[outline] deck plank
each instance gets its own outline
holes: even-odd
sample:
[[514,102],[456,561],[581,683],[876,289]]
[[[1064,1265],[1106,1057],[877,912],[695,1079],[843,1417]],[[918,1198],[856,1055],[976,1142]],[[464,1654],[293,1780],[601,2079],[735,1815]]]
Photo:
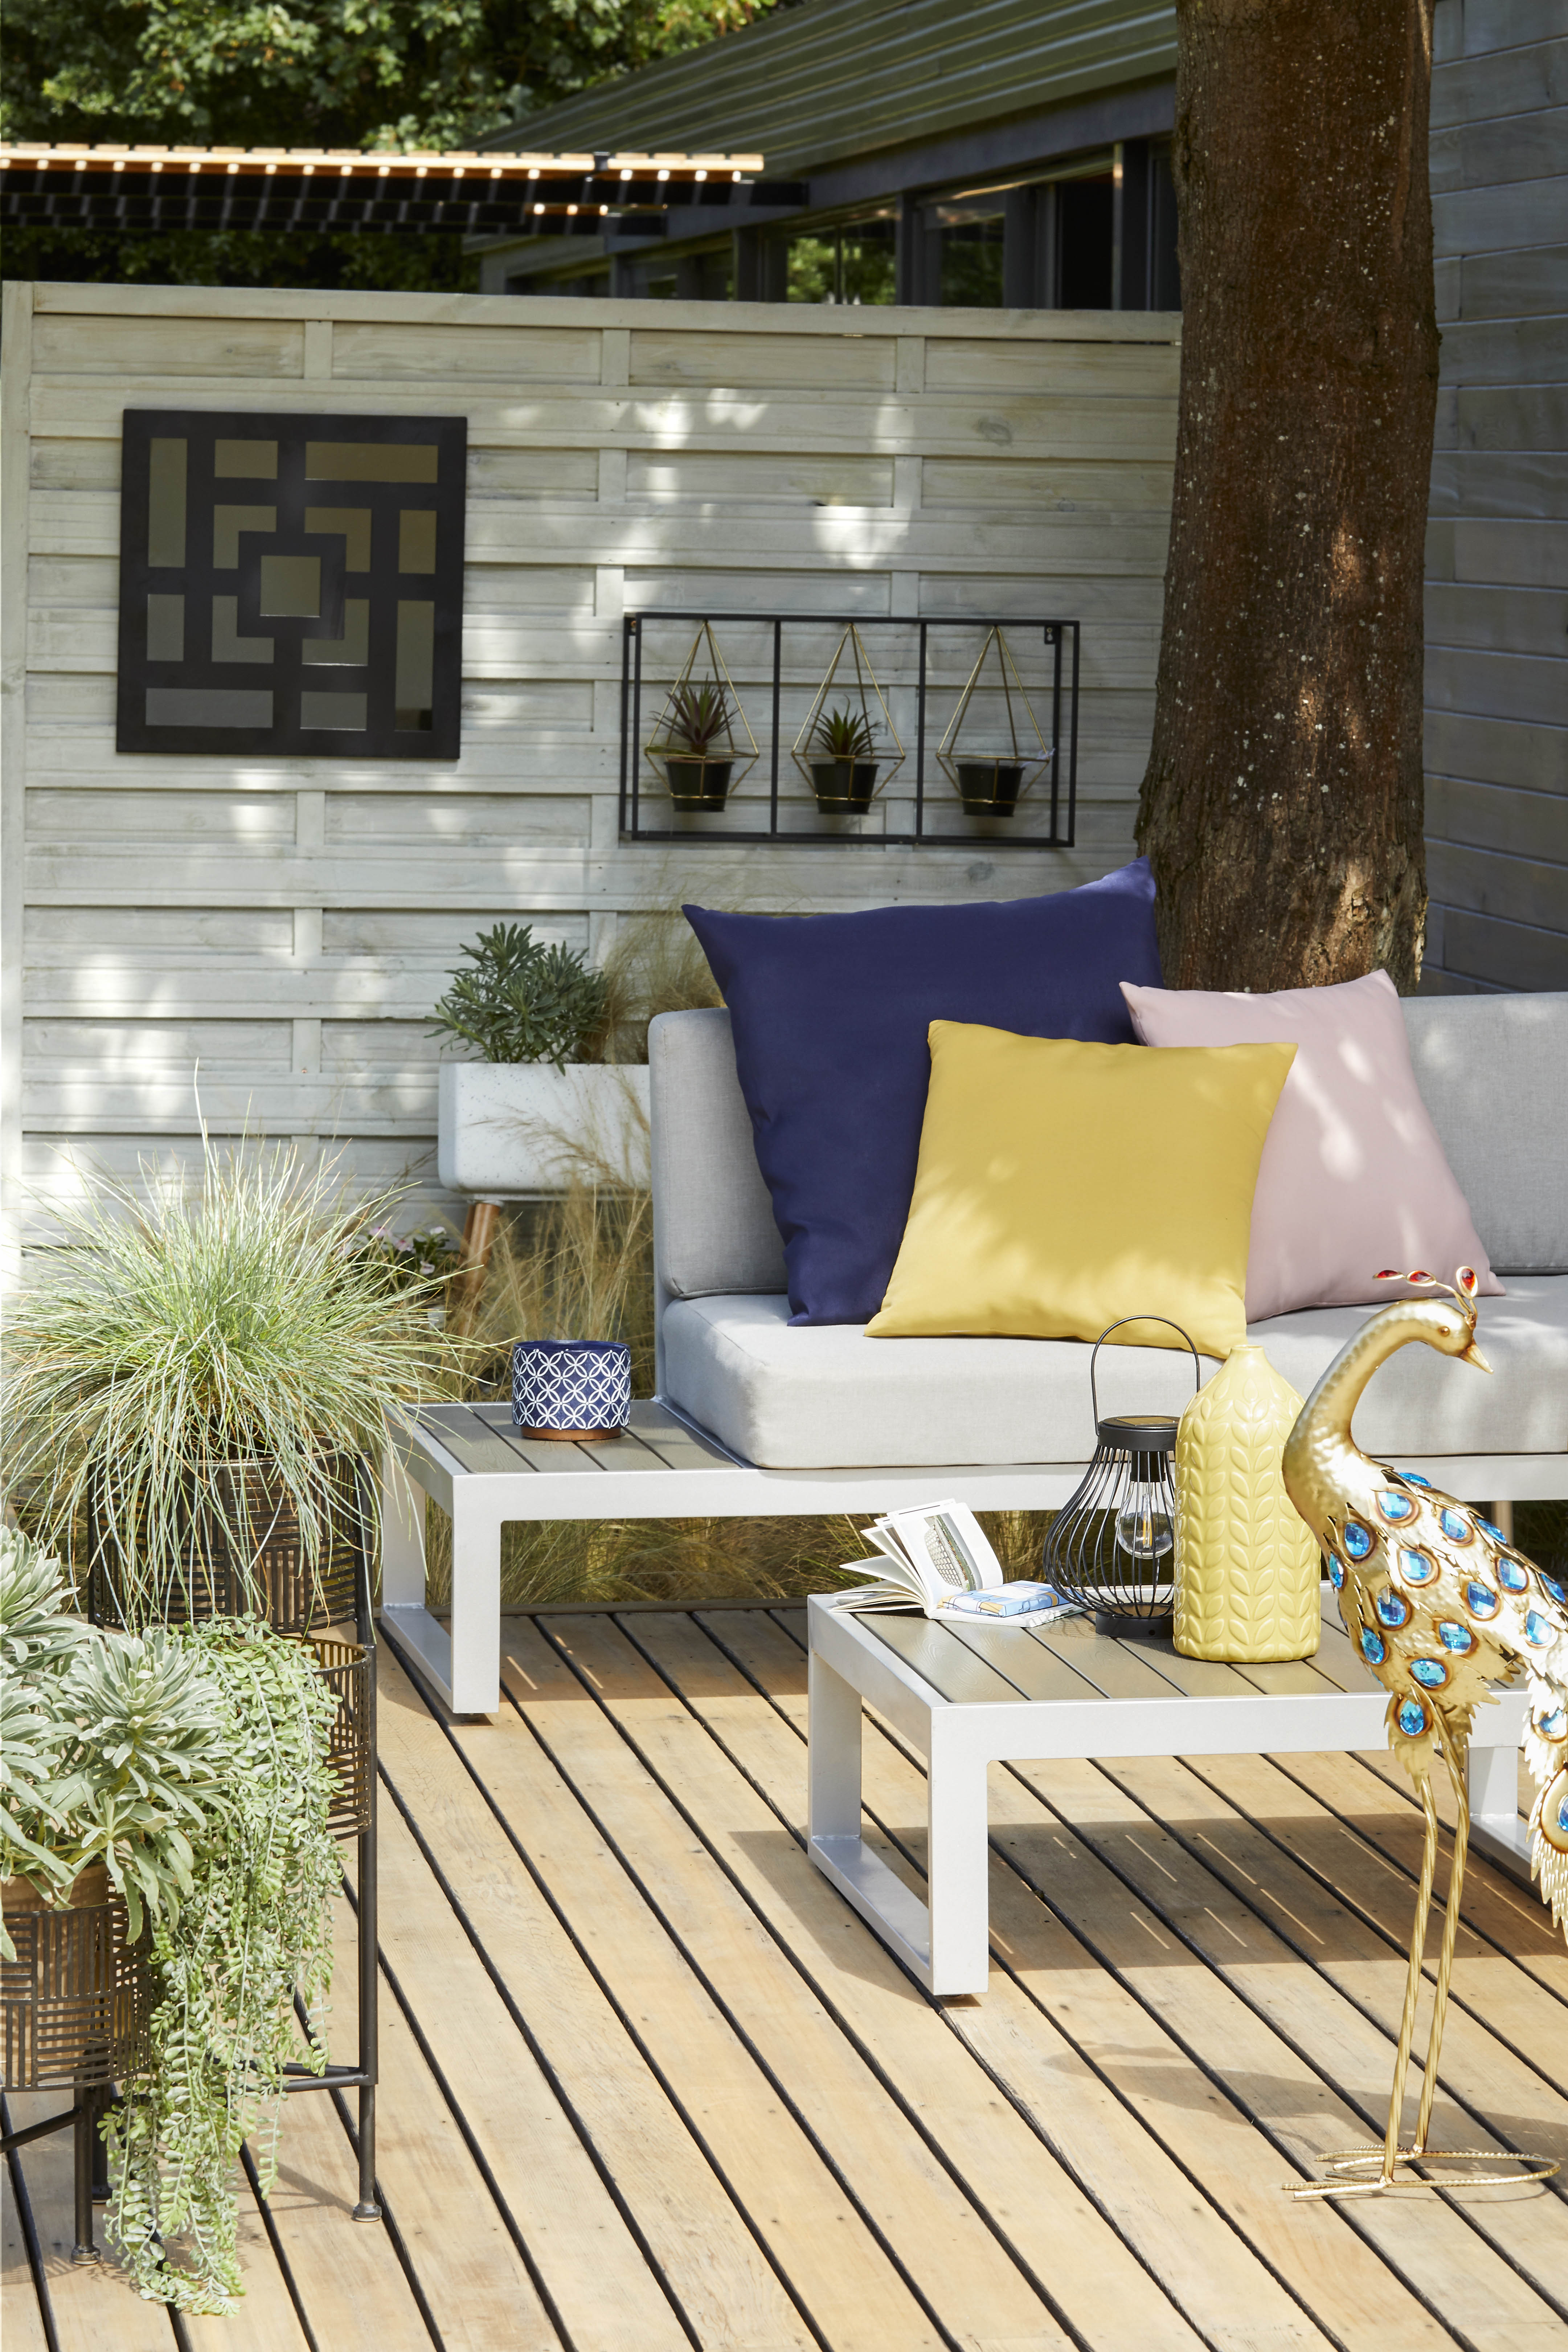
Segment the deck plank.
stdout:
[[[781,2103],[782,2090],[910,2270],[958,2328],[1003,2340],[1038,2331],[1041,2309],[757,1920],[580,1680],[536,1630],[513,1627],[503,1676],[550,1755],[593,1807],[598,1825],[585,1818],[517,1737],[486,1767],[486,1782],[517,1835],[552,1854],[552,1880],[579,1933],[637,2000],[661,2065],[676,2081],[701,2086],[704,2126],[733,2189],[813,2317],[835,2347],[938,2347],[942,2341],[867,2225]],[[739,2020],[772,2081],[751,2060],[737,2067],[734,2035],[716,2037],[693,2011],[698,1966],[728,2018]],[[662,1953],[647,1931],[655,1924],[640,1894],[602,1844],[607,1834],[637,1874],[679,1944]],[[551,1628],[570,1650],[571,1621]]]
[[[1325,1804],[1317,1794],[1317,1758],[1303,1758],[1304,1771],[1281,1770],[1263,1758],[1205,1759],[1201,1777],[1251,1822],[1258,1823],[1306,1869],[1330,1883],[1334,1894],[1381,1931],[1402,1955],[1406,1951],[1416,1893],[1415,1878],[1403,1871],[1392,1872],[1385,1859]],[[1558,2122],[1568,2131],[1568,2015],[1561,2003],[1518,1966],[1511,1956],[1481,1940],[1462,1923],[1454,1952],[1453,1996],[1475,2019],[1485,2020],[1479,2039],[1488,2049],[1505,2043],[1528,2055],[1533,2070],[1556,2088]],[[1437,1898],[1446,1895],[1447,1849],[1438,1860]],[[1444,2043],[1444,2075],[1458,2050],[1450,2032]],[[1502,2116],[1520,2112],[1504,2103]]]
[[[1190,2347],[1203,2340],[1105,2219],[1061,2157],[1036,2134],[944,2021],[945,2010],[916,1990],[861,1920],[831,1890],[758,1788],[764,1771],[790,1777],[792,1815],[804,1819],[804,1754],[798,1738],[689,1620],[653,1616],[635,1624],[638,1643],[679,1682],[703,1719],[659,1696],[608,1686],[604,1696],[659,1779],[680,1787],[685,1808],[823,2000],[896,2090],[911,2115],[940,2119],[940,2145],[970,2199],[1002,2228],[1016,2259],[1094,2352],[1137,2347]],[[593,1668],[606,1680],[609,1643],[601,1635]],[[716,1738],[743,1748],[744,1769]]]
[[[561,2352],[561,2343],[497,2204],[384,1975],[380,1995],[380,2066],[377,2176],[446,2352]],[[337,1906],[330,2041],[334,2054],[352,2056],[357,2048],[358,2006],[352,1914],[345,1900]],[[345,2094],[351,2115],[357,2115],[357,2093]]]
[[[1147,1927],[1139,1934],[1124,1890],[1009,1773],[992,1773],[990,1797],[996,1859],[990,1873],[994,1948],[1045,2015],[1052,2019],[1165,2150],[1230,2221],[1277,2278],[1348,2352],[1380,2352],[1391,2339],[1431,2352],[1453,2340],[1370,2249],[1346,2230],[1342,2215],[1322,2206],[1297,2206],[1280,2192],[1291,2159],[1104,1963],[1103,1957],[1073,1933],[1063,1906],[1079,1911],[1097,1877],[1106,1885],[1111,1931],[1130,1940],[1140,1961],[1150,1949]],[[910,1851],[924,1851],[924,1778],[893,1740],[873,1737],[866,1741],[867,1801],[885,1818],[910,1824]],[[749,1669],[763,1678],[801,1738],[807,1722],[803,1686],[751,1620],[735,1627]],[[1001,1979],[996,1975],[985,2001],[950,2005],[959,2029],[1017,2080],[1008,2058],[1019,2037],[1009,2027],[990,2051],[992,2005]],[[1154,2204],[1159,2185],[1139,2166],[1128,2180],[1111,2179],[1111,2194]],[[922,1883],[895,1846],[873,1834],[882,1857],[918,1886]],[[1077,2116],[1060,2125],[1075,2155],[1092,2145]],[[1351,2121],[1342,2112],[1328,2118],[1329,2145],[1343,2145]],[[1030,1853],[1029,1884],[1001,1856],[1020,1845]],[[1058,2074],[1051,2074],[1040,2087],[1046,2115],[1056,2115]],[[1171,2205],[1185,2223],[1196,2201],[1186,2181]],[[1181,2013],[1191,1966],[1176,1969],[1174,2007]],[[1242,2318],[1243,2333],[1270,2308],[1266,2301]],[[1051,1910],[1030,1890],[1043,1884]],[[716,1639],[732,1630],[712,1623]]]
[[[1196,1861],[1145,1800],[1158,1789],[1180,1817],[1187,1802],[1179,1765],[1117,1759],[1118,1784],[1092,1765],[1023,1764],[1011,1768],[1107,1862],[1168,1933],[1193,1952],[1298,2055],[1291,2075],[1300,2084],[1303,2068],[1331,2070],[1332,2089],[1352,2112],[1348,2137],[1330,2137],[1310,2129],[1303,2133],[1306,2157],[1381,2137],[1393,2066],[1393,2041],[1348,1996],[1299,1960],[1267,1917],[1236,1895],[1221,1875]],[[1396,2212],[1400,2228],[1379,2239],[1384,2251],[1460,2332],[1493,2346],[1568,2342],[1568,2326],[1506,2254],[1485,2242],[1497,2225],[1517,2223],[1521,2241],[1534,2239],[1539,2226],[1529,2218],[1539,2200],[1481,2191],[1456,2210],[1425,2197],[1382,2209],[1383,2220]],[[1450,2145],[1475,2145],[1487,2137],[1472,2123],[1466,2133],[1449,2101],[1438,2096],[1437,2134]],[[1214,2053],[1222,2081],[1233,2078],[1237,2058],[1221,2048]],[[1561,2211],[1552,2200],[1553,2243],[1563,2245]],[[1364,2210],[1372,2227],[1380,2220],[1376,2200]]]
[[287,2099],[279,2139],[277,2180],[266,2202],[318,2341],[340,2352],[430,2352],[430,2336],[386,2228],[379,2222],[355,2222],[350,2216],[358,2196],[357,2163],[329,2094],[314,2092]]
[[7,2352],[47,2352],[47,2342],[11,2177],[9,2159],[0,2160],[0,2336]]
[[[74,2234],[73,2134],[68,2130],[39,2139],[16,2152],[33,2212],[57,2336],[61,2352],[174,2352],[175,2339],[167,2308],[142,2301],[111,2252],[97,2263],[78,2265],[70,2259]],[[68,2094],[13,2095],[8,2099],[13,2128],[25,2128],[68,2105]],[[100,2208],[95,2220],[99,2247],[103,2248]]]
[[[460,1889],[465,1922],[488,1954],[490,1967],[529,2022],[558,2084],[599,2153],[645,2250],[640,2299],[648,2306],[655,2263],[672,2297],[706,2341],[810,2352],[813,2341],[728,2199],[707,2159],[513,1847],[441,1726],[414,1696],[394,1661],[382,1668],[390,1703],[381,1714],[381,1750],[386,1774],[413,1811],[450,1884]],[[630,2335],[624,2312],[618,2334],[597,2338],[611,2352],[630,2342],[680,2345],[687,2341],[667,2300],[662,2315],[648,2308],[638,2323],[653,2332]],[[582,2293],[588,2282],[562,2281],[545,2270],[564,2315],[568,2292]],[[390,1961],[399,1975],[413,1956],[388,1933],[382,1933]],[[469,1756],[484,1753],[483,1732],[498,1740],[495,1727],[478,1727]],[[574,2344],[582,2340],[577,2322],[567,2317]]]

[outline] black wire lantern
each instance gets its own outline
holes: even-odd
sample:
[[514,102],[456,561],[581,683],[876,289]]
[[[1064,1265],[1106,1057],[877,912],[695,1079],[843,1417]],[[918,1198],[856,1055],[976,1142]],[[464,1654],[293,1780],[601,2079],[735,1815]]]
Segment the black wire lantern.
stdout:
[[1091,1391],[1096,1433],[1096,1449],[1082,1482],[1053,1522],[1044,1549],[1042,1575],[1062,1597],[1092,1611],[1097,1632],[1117,1634],[1158,1634],[1171,1632],[1174,1614],[1176,1500],[1172,1465],[1178,1421],[1161,1415],[1099,1416],[1095,1376],[1098,1351],[1115,1330],[1134,1322],[1159,1322],[1178,1332],[1194,1358],[1195,1392],[1203,1379],[1197,1349],[1186,1331],[1164,1317],[1142,1316],[1121,1318],[1100,1335],[1091,1358]]

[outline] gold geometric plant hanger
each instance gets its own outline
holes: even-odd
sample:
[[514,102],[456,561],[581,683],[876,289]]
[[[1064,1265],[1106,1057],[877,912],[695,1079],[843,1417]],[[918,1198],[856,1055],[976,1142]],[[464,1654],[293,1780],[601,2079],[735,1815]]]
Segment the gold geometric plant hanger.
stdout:
[[[1490,1369],[1475,1342],[1477,1276],[1462,1266],[1452,1287],[1424,1272],[1379,1274],[1444,1296],[1403,1300],[1374,1316],[1344,1348],[1314,1388],[1282,1449],[1285,1487],[1323,1549],[1346,1629],[1366,1666],[1389,1691],[1389,1745],[1416,1785],[1425,1818],[1424,1849],[1388,2117],[1383,2144],[1324,2158],[1332,2179],[1289,2186],[1294,2197],[1312,2200],[1379,2195],[1390,2189],[1506,2185],[1550,2177],[1562,2161],[1491,2150],[1432,2151],[1428,2144],[1470,1829],[1466,1772],[1472,1712],[1493,1695],[1489,1685],[1525,1669],[1531,1703],[1523,1755],[1536,1788],[1529,1821],[1532,1869],[1555,1921],[1568,1926],[1568,1588],[1518,1551],[1493,1524],[1416,1474],[1393,1470],[1361,1454],[1349,1434],[1352,1413],[1375,1370],[1401,1347],[1416,1339],[1486,1372]],[[1408,2143],[1402,2137],[1404,2096],[1420,1991],[1439,1833],[1431,1775],[1439,1763],[1454,1796],[1458,1822],[1416,2128]],[[1512,2166],[1442,2181],[1414,2169],[1455,2162]]]
[[[959,771],[960,759],[969,761],[958,748],[959,732],[980,683],[986,660],[995,643],[1012,761],[1026,771],[1011,798],[1016,803],[1051,764],[1053,751],[1040,728],[1000,625],[994,624],[988,632],[936,752],[938,763],[962,798],[968,800]],[[1019,712],[1020,709],[1036,748],[1019,747]],[[983,764],[998,765],[989,754],[980,753],[973,757]]]
[[826,673],[817,689],[805,720],[791,747],[791,758],[809,785],[811,782],[810,753],[813,734],[846,653],[850,657],[854,671],[854,696],[869,726],[876,727],[872,713],[873,698],[880,715],[880,722],[894,750],[891,761],[879,751],[873,754],[880,769],[876,788],[879,795],[903,764],[906,755],[857,625],[851,621],[842,632]]
[[[761,756],[732,679],[713,635],[711,623],[705,620],[699,626],[680,673],[668,690],[653,731],[643,744],[643,755],[652,768],[656,756],[682,755],[679,744],[664,740],[664,730],[674,715],[678,698],[691,684],[694,671],[706,645],[710,681],[723,691],[725,709],[724,736],[728,748],[725,755],[736,763],[727,789],[731,793]],[[744,743],[737,737],[732,720],[737,720]]]

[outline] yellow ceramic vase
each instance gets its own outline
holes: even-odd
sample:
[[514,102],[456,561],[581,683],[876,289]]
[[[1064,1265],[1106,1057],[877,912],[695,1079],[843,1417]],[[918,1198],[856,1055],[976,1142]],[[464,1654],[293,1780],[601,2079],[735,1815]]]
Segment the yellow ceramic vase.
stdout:
[[1192,1657],[1235,1662],[1297,1660],[1316,1652],[1320,1636],[1320,1564],[1317,1542],[1288,1497],[1280,1470],[1283,1444],[1301,1408],[1301,1400],[1270,1365],[1261,1347],[1239,1345],[1184,1411],[1176,1446],[1176,1561],[1174,1641],[1178,1651]]

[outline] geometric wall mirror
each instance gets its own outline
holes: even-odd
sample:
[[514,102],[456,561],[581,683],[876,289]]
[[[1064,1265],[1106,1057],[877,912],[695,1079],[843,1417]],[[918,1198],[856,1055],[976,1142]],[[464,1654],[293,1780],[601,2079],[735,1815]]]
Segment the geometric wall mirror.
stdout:
[[455,760],[459,756],[466,418],[130,409],[124,412],[117,745],[120,751],[280,753],[329,758]]

